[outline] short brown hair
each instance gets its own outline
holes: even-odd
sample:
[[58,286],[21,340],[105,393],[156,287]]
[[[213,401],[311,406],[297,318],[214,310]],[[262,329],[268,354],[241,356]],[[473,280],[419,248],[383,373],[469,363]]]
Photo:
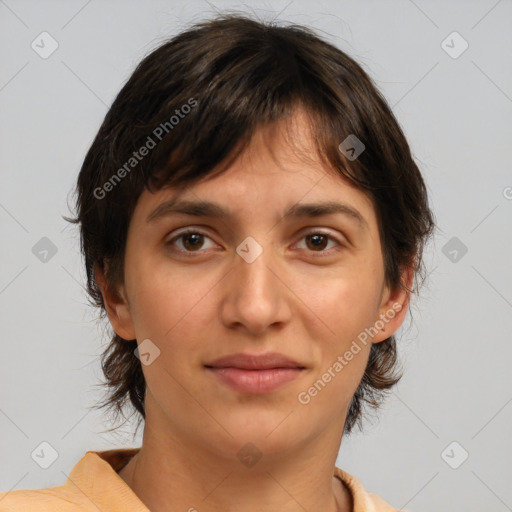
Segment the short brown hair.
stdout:
[[[114,291],[123,281],[125,248],[129,223],[137,201],[144,188],[190,184],[211,173],[214,167],[229,162],[246,147],[257,127],[288,117],[300,106],[307,111],[319,158],[342,177],[366,193],[375,206],[383,251],[386,284],[395,289],[406,286],[402,278],[404,269],[412,267],[416,284],[425,276],[422,256],[424,245],[435,227],[433,214],[429,208],[426,187],[403,133],[389,106],[368,75],[353,59],[306,27],[259,21],[244,15],[224,14],[207,21],[200,22],[160,45],[142,60],[115,99],[85,157],[77,182],[77,217],[68,221],[80,224],[81,248],[85,258],[88,290],[94,306],[101,308],[100,318],[106,314],[102,295],[95,278],[95,266],[106,271],[107,286]],[[102,358],[102,368],[106,378],[107,398],[99,407],[108,407],[121,415],[127,399],[140,415],[139,424],[145,417],[145,382],[140,361],[134,354],[137,340],[124,340],[114,332]],[[400,381],[395,336],[372,345],[366,369],[349,407],[344,432],[349,434],[356,422],[360,429],[364,402],[377,409],[387,390]],[[364,151],[355,159],[347,158],[338,146],[350,135],[355,135],[364,145]],[[157,144],[143,159],[132,161],[134,151],[149,143],[150,138]],[[154,135],[159,125],[161,138]]]

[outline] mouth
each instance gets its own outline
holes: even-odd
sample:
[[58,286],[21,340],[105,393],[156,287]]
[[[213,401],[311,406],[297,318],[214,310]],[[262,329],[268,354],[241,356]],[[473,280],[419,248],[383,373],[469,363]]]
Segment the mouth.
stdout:
[[302,375],[307,367],[281,354],[271,353],[255,355],[239,353],[220,358],[204,366],[208,371],[217,377],[220,381],[239,392],[251,394],[259,394],[271,392]]

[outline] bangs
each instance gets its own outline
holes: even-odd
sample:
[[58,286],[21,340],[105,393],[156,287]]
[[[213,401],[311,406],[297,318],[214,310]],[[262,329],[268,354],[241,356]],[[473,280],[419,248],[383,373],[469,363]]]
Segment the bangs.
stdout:
[[[142,61],[133,77],[145,76],[143,99],[130,96],[129,91],[141,89],[135,78],[128,82],[120,93],[113,108],[122,109],[132,120],[118,136],[111,161],[120,166],[130,158],[131,153],[151,143],[152,148],[128,179],[139,192],[146,186],[148,190],[189,185],[207,176],[220,174],[245,150],[257,128],[290,119],[299,109],[305,112],[318,158],[326,168],[335,171],[362,189],[368,182],[363,175],[364,159],[349,162],[339,148],[340,143],[353,133],[361,140],[365,139],[364,127],[350,97],[352,85],[347,82],[349,73],[344,69],[342,59],[335,63],[335,53],[330,57],[338,68],[336,74],[314,55],[316,49],[304,43],[304,37],[315,37],[306,28],[288,27],[286,38],[272,31],[262,35],[260,30],[244,34],[235,45],[231,36],[219,27],[219,35],[211,35],[209,44],[197,47],[198,43],[179,36],[153,53],[151,64],[160,57],[166,64],[156,74],[148,61]],[[186,57],[192,44],[198,57],[192,63]],[[131,148],[121,154],[118,148]]]

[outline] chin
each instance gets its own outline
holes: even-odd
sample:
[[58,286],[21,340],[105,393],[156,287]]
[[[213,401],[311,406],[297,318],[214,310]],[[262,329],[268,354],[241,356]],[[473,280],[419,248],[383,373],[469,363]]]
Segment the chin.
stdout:
[[225,440],[237,450],[248,443],[252,443],[263,452],[268,453],[280,453],[289,449],[300,443],[302,437],[307,437],[304,428],[304,424],[300,427],[294,423],[294,413],[290,414],[293,408],[289,408],[285,413],[278,413],[266,410],[260,414],[254,412],[249,416],[246,414],[241,414],[236,417],[231,416],[229,421],[226,420],[223,425],[233,436]]

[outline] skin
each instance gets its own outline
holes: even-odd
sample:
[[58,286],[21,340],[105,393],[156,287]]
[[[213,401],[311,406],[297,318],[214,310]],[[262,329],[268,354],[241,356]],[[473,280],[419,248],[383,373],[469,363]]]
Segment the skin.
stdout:
[[[257,129],[247,149],[222,174],[184,188],[181,198],[213,200],[234,211],[234,217],[221,220],[177,214],[148,224],[145,219],[156,206],[178,194],[176,187],[141,194],[130,222],[125,257],[125,281],[114,292],[107,287],[103,273],[97,269],[97,278],[114,331],[124,339],[151,340],[161,352],[151,364],[142,366],[147,385],[145,430],[141,451],[118,473],[152,512],[186,511],[291,512],[350,511],[353,505],[349,491],[333,474],[348,407],[363,375],[372,343],[382,342],[400,327],[406,315],[409,293],[390,289],[384,284],[384,266],[375,210],[369,198],[321,164],[314,152],[304,112],[297,110],[292,119]],[[298,378],[271,392],[253,396],[233,390],[204,368],[205,363],[234,352],[259,353],[277,351],[307,366]],[[347,350],[360,333],[371,326],[398,303],[402,308],[360,351],[306,406],[298,402],[298,394],[308,389]],[[362,230],[348,217],[337,213],[319,217],[281,220],[284,210],[293,204],[329,200],[342,201],[359,210],[369,225]],[[263,253],[250,264],[237,254],[236,247],[249,235],[261,245]],[[253,467],[246,467],[236,453],[250,441],[263,455]],[[198,240],[187,236],[176,238],[178,230],[192,225],[205,235]],[[307,236],[320,232],[329,234],[318,249]],[[188,250],[192,257],[179,255]]]

